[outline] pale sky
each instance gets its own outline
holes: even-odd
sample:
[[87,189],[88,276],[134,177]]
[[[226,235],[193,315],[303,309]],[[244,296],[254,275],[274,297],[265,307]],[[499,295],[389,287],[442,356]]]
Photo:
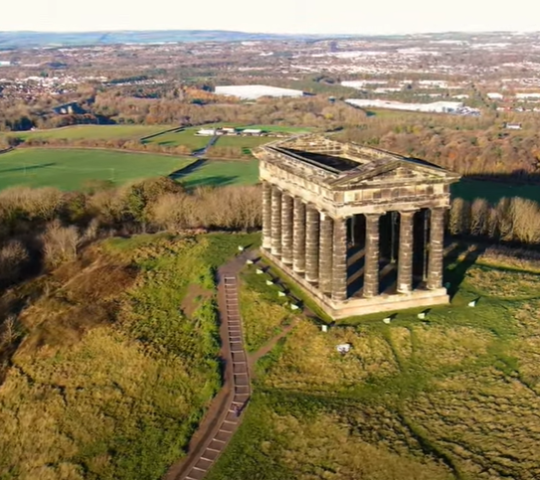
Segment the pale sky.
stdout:
[[434,32],[443,31],[484,31],[489,30],[540,31],[540,2],[536,0],[512,0],[508,2],[492,0],[244,0],[46,0],[1,0],[0,31],[26,30],[49,31],[80,31],[198,29],[217,29],[253,32],[294,33],[344,33],[353,34]]

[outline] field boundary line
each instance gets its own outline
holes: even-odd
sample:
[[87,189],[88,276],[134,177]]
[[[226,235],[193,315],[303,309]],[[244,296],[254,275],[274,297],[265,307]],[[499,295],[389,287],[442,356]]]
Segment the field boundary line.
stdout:
[[28,149],[67,150],[91,150],[108,151],[120,153],[145,154],[150,154],[162,156],[186,158],[186,159],[191,156],[188,154],[179,154],[156,152],[145,150],[129,149],[125,149],[101,147],[76,146],[70,145],[62,145],[58,146],[52,145],[42,145],[38,146],[26,145],[22,144],[12,150],[21,150]]

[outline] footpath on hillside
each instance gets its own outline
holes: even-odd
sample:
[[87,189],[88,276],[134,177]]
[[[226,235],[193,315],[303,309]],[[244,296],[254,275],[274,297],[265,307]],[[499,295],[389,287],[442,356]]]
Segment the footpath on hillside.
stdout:
[[202,422],[190,441],[187,457],[172,466],[164,477],[164,480],[202,480],[227,446],[240,424],[251,395],[251,379],[256,361],[271,351],[278,341],[289,333],[294,325],[288,325],[276,336],[259,349],[248,356],[246,353],[243,339],[238,292],[239,274],[247,260],[257,261],[257,251],[246,251],[218,269],[218,308],[220,320],[221,357],[223,365],[223,386],[212,402]]

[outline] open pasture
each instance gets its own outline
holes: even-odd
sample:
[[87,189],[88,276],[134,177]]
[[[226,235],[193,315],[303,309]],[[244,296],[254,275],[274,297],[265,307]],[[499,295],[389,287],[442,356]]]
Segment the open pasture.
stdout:
[[209,186],[248,185],[256,184],[258,180],[258,161],[254,159],[246,161],[231,161],[201,160],[185,168],[175,179],[180,182],[188,188]]
[[194,151],[204,148],[210,141],[211,137],[203,136],[196,136],[195,133],[202,127],[193,127],[181,130],[168,132],[156,136],[143,141],[146,144],[156,144],[161,146],[170,147],[185,146]]
[[106,180],[119,184],[138,179],[167,175],[188,165],[194,159],[155,154],[119,152],[115,151],[84,149],[19,149],[0,156],[0,189],[21,185],[33,187],[51,186],[64,190],[73,190],[80,189],[88,180]]
[[[144,141],[144,143],[151,143],[170,147],[185,146],[194,151],[204,148],[210,141],[212,137],[206,136],[199,136],[195,135],[198,130],[205,129],[225,127],[229,127],[259,129],[270,132],[277,132],[292,135],[302,133],[307,133],[313,129],[298,127],[290,127],[271,125],[246,125],[234,123],[218,123],[186,128],[175,132],[168,132],[149,139]],[[259,145],[276,140],[276,137],[259,137],[223,136],[218,139],[216,146],[225,147],[231,147],[253,148]]]
[[40,138],[46,140],[54,139],[55,140],[63,139],[70,140],[84,140],[82,139],[95,140],[128,139],[138,139],[145,136],[154,134],[172,127],[171,126],[157,125],[76,125],[74,126],[52,129],[30,131],[18,132],[4,133],[4,135],[19,138],[23,140],[34,139]]

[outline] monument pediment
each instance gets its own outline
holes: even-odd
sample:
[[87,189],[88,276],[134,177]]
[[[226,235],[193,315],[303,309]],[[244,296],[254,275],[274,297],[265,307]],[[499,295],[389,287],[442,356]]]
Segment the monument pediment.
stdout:
[[449,180],[454,176],[447,171],[434,166],[422,164],[418,164],[412,161],[397,159],[396,160],[387,162],[374,162],[370,164],[348,172],[330,182],[331,186],[336,188],[343,189],[372,185],[390,185],[411,183],[413,184],[430,183],[434,181]]
[[386,151],[349,142],[342,142],[316,134],[311,134],[278,141],[265,145],[254,152],[257,157],[280,168],[286,163],[294,171],[302,177],[309,170],[331,188],[341,190],[369,184],[377,185],[386,184],[402,185],[408,183],[415,184],[436,182],[453,183],[459,179],[459,175],[423,160],[409,157]]

